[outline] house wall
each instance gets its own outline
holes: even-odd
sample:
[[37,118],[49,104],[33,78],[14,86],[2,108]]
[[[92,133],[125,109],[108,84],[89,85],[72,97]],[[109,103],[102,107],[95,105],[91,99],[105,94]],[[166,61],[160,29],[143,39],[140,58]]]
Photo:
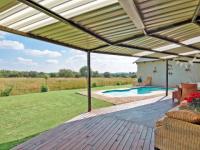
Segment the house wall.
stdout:
[[[169,74],[169,87],[174,87],[179,84],[184,82],[185,83],[190,82],[188,83],[193,83],[200,82],[200,64],[193,64],[191,67],[191,71],[187,71],[185,70],[186,68],[184,62],[181,67],[180,63],[178,66],[175,61],[169,61],[169,72],[173,74]],[[165,86],[166,76],[166,62],[162,60],[158,61],[150,62],[141,62],[137,63],[138,68],[137,75],[142,77],[143,81],[148,77],[146,76],[151,76],[152,78],[152,85],[157,86]],[[153,73],[154,67],[156,67],[157,72]],[[171,66],[173,67],[170,67]]]

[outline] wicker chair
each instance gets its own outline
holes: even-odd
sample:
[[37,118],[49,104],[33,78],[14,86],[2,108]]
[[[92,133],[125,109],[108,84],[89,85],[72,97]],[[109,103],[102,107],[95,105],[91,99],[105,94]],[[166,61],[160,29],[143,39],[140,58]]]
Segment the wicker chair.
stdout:
[[187,122],[175,119],[169,118],[170,117],[166,117],[161,121],[160,121],[155,130],[155,149],[164,150],[200,150],[200,125],[194,124]]

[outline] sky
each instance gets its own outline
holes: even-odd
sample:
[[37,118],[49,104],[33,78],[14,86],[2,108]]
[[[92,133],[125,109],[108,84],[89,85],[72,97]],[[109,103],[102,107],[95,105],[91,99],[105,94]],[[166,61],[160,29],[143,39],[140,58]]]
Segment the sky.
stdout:
[[[8,33],[0,31],[0,69],[10,70],[27,71],[52,72],[56,72],[60,69],[71,69],[77,71],[83,66],[87,65],[87,57],[86,53],[81,51],[53,44],[46,42]],[[102,73],[106,72],[137,72],[137,65],[132,63],[138,58],[130,57],[116,56],[112,55],[96,54],[91,54],[91,66],[92,70],[96,70]]]

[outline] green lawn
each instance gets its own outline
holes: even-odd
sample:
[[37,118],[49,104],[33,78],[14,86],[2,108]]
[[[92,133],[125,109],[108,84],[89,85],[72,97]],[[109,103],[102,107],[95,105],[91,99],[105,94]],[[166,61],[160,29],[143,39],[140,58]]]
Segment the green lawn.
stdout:
[[[3,97],[0,98],[0,150],[5,150],[9,149],[18,144],[44,131],[54,127],[82,113],[87,111],[87,97],[76,94],[79,90],[66,90],[64,91],[57,91],[45,93],[28,94],[24,95],[17,96]],[[102,107],[111,106],[112,104],[99,100],[93,99],[92,106],[93,104],[93,108],[100,108]],[[111,89],[115,88],[128,87],[126,86],[112,86],[108,87],[102,87],[94,88],[93,90]]]

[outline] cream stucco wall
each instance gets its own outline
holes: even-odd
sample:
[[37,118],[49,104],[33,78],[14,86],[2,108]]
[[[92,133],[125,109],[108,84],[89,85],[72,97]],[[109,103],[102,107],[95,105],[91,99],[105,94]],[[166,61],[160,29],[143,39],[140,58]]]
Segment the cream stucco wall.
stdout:
[[[179,84],[184,82],[185,84],[186,82],[193,83],[200,82],[200,64],[196,64],[196,63],[191,66],[191,71],[185,71],[186,68],[184,62],[182,65],[178,65],[174,62],[173,61],[169,61],[169,64],[173,67],[169,67],[169,72],[173,73],[171,74],[169,74],[169,87],[174,87]],[[151,76],[152,78],[152,85],[159,86],[165,86],[166,76],[166,62],[162,60],[158,61],[150,62],[141,62],[137,63],[138,68],[137,75],[142,77],[143,81],[144,80],[148,77],[146,76]],[[157,71],[155,74],[153,71],[155,66],[157,70]]]

